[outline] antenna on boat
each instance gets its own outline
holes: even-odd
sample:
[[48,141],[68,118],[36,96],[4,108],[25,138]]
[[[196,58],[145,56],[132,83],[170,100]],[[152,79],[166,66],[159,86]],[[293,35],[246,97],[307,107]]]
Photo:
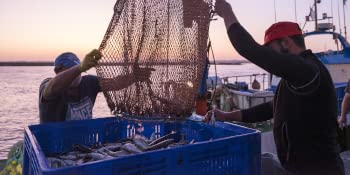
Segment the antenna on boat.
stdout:
[[[339,52],[339,45],[338,40],[335,34],[333,34],[333,40],[334,40],[337,47],[337,51]],[[333,17],[334,16],[333,1],[334,0],[331,0],[331,16]],[[332,24],[333,28],[332,31],[335,32],[336,28],[334,24],[334,19],[332,19]]]
[[276,0],[274,0],[274,10],[275,20],[275,24],[277,22],[277,18],[276,7]]
[[[304,29],[304,26],[305,28],[307,22],[309,22],[314,21],[315,23],[315,31],[318,31],[319,30],[318,21],[317,3],[321,3],[321,0],[314,0],[314,2],[313,7],[310,7],[310,12],[308,16],[306,16],[306,20],[302,29]],[[323,20],[328,18],[326,14],[325,15],[324,13]]]
[[297,21],[297,5],[296,0],[294,0],[295,12],[295,21],[297,24],[298,19]]
[[345,39],[347,39],[347,34],[346,19],[346,11],[345,10],[346,0],[343,0],[343,8],[344,22],[344,31]]
[[[333,6],[333,0],[331,0],[331,16],[334,17]],[[335,29],[333,26],[333,33]],[[334,21],[335,20],[332,20],[332,25]]]
[[339,27],[339,31],[340,35],[342,35],[341,24],[340,11],[339,0],[338,0],[337,4],[338,2],[338,17]]
[[317,3],[320,3],[322,1],[320,0],[314,0],[314,4],[315,10],[314,14],[315,16],[315,31],[319,30],[318,29],[318,22],[317,7]]

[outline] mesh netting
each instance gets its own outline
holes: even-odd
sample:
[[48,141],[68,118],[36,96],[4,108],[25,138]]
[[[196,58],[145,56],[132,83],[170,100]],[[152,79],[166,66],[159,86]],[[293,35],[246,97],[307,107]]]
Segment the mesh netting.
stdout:
[[[211,0],[117,0],[114,9],[114,14],[100,47],[103,57],[99,62],[97,69],[97,74],[109,107],[113,112],[125,112],[138,115],[185,116],[192,113],[195,100],[202,77],[207,59],[206,50],[210,18],[210,8]],[[125,83],[120,81],[112,81],[128,74],[129,79],[124,81],[134,81],[129,87],[120,90],[112,89],[108,89],[107,86],[112,87],[119,83]],[[146,76],[151,68],[153,69],[149,78],[147,81],[135,81],[141,78],[135,76]],[[138,75],[135,74],[135,69],[137,69]]]

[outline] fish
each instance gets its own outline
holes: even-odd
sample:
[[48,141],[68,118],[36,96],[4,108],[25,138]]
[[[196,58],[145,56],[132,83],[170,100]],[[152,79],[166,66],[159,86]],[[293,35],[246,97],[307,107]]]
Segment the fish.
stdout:
[[155,132],[153,132],[150,137],[149,141],[151,142],[157,139]]
[[176,137],[174,136],[178,133],[173,131],[171,133],[157,139],[151,142],[149,145],[152,146],[158,143],[171,138]]
[[114,157],[107,155],[109,156],[100,153],[94,152],[92,153],[88,153],[87,156],[93,160],[97,161],[95,160],[101,160],[113,158]]
[[[116,158],[124,157],[135,154],[139,154],[144,152],[176,147],[178,147],[189,144],[193,144],[195,140],[188,141],[185,134],[181,134],[180,138],[176,137],[178,133],[173,131],[172,132],[162,137],[156,139],[156,135],[154,132],[149,139],[143,135],[137,134],[129,138],[118,141],[114,143],[103,143],[105,144],[98,143],[91,146],[88,146],[80,144],[76,144],[72,145],[73,151],[60,154],[47,155],[47,163],[50,168],[58,168],[70,166],[76,166],[91,162],[104,160]],[[176,138],[181,139],[176,142]]]
[[116,144],[111,144],[103,147],[99,149],[101,149],[103,148],[111,151],[117,151],[121,149],[122,143],[114,143]]
[[84,160],[85,159],[78,159],[76,162],[77,165],[80,165],[85,163]]
[[76,155],[70,154],[66,154],[68,155],[62,155],[57,158],[68,160],[77,160],[78,158],[78,156]]
[[122,157],[130,155],[130,153],[124,150],[117,151],[115,152],[107,150],[106,149],[107,154],[113,157]]
[[63,160],[56,158],[52,157],[48,157],[50,158],[47,158],[47,162],[49,167],[52,168],[58,168],[67,166],[65,162]]
[[141,138],[134,138],[133,140],[135,145],[139,148],[139,149],[144,150],[149,147],[151,146],[146,142],[148,141]]
[[[146,137],[142,135],[136,134],[138,135],[135,135],[132,139],[132,141],[135,141],[135,139],[139,139],[145,141],[147,143],[151,143],[152,141]],[[151,137],[152,139],[152,136]]]
[[84,145],[78,144],[74,144],[73,147],[74,149],[85,153],[90,153],[94,151],[94,149],[92,149]]
[[76,161],[71,160],[67,159],[66,160],[62,160],[65,162],[66,166],[76,166],[77,165]]
[[174,139],[168,139],[163,141],[162,141],[158,143],[148,147],[148,148],[145,149],[145,151],[148,151],[155,150],[168,147],[170,144],[174,143]]
[[131,143],[126,143],[128,144],[125,144],[121,147],[122,149],[131,153],[137,154],[138,153],[142,153],[143,151],[141,150],[135,145]]

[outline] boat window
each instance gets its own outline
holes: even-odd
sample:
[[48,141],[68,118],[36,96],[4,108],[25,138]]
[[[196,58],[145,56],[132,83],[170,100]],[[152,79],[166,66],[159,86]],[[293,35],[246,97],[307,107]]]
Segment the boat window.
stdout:
[[341,51],[342,49],[342,47],[340,42],[337,37],[337,39],[333,39],[333,35],[329,34],[325,35],[317,35],[307,36],[305,39],[306,46],[307,48],[312,50],[315,53],[319,53],[328,54],[332,53],[336,51]]

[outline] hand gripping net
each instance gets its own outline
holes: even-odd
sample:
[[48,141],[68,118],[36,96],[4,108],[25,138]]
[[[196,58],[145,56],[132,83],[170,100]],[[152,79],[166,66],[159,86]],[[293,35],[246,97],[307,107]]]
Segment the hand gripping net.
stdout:
[[[150,116],[174,117],[185,116],[192,113],[200,82],[202,78],[207,58],[206,49],[210,18],[210,9],[211,0],[117,0],[114,9],[114,14],[100,47],[103,57],[99,62],[97,69],[97,74],[109,107],[113,112],[118,113],[124,112],[135,115]],[[120,90],[107,90],[106,86],[112,86],[118,83],[123,83],[125,82],[112,81],[123,75],[130,75],[130,80],[135,82],[128,87]],[[142,73],[145,68],[154,68],[148,81],[136,81]],[[138,75],[134,74],[136,68],[138,71]]]

